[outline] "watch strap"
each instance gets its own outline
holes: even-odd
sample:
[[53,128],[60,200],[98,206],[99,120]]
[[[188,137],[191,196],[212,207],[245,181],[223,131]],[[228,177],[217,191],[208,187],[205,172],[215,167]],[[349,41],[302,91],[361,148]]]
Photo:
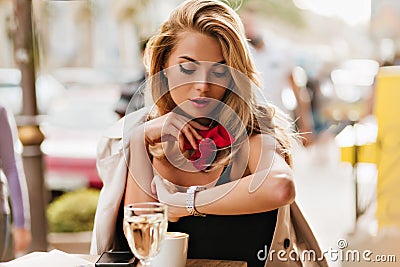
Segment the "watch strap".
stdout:
[[195,216],[200,216],[205,217],[206,215],[206,214],[198,212],[195,207],[195,196],[196,192],[202,191],[206,189],[205,187],[201,186],[190,186],[187,190],[186,208],[189,214]]

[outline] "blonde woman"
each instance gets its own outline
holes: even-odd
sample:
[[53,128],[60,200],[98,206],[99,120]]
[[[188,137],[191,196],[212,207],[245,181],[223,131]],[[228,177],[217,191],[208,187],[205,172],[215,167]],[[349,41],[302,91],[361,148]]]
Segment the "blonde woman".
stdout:
[[[188,258],[197,258],[239,260],[246,261],[249,266],[263,266],[268,262],[273,262],[275,267],[280,265],[272,250],[295,250],[294,236],[289,236],[290,220],[289,206],[295,199],[295,189],[292,177],[290,149],[291,140],[290,123],[272,107],[259,105],[256,96],[259,92],[256,74],[239,16],[227,5],[217,0],[192,0],[185,2],[174,10],[167,21],[162,24],[159,34],[151,38],[147,46],[146,61],[149,74],[147,89],[151,94],[154,105],[126,116],[123,122],[124,132],[121,141],[115,143],[111,140],[119,140],[113,129],[101,145],[99,151],[99,167],[104,166],[103,180],[106,175],[103,191],[110,197],[104,196],[99,205],[120,209],[121,205],[146,201],[159,201],[169,205],[169,230],[186,232],[190,235]],[[96,218],[92,252],[110,248],[119,249],[125,245],[115,241],[122,233],[122,225],[115,212],[109,215],[105,227],[110,227],[115,223],[117,233],[104,237],[95,231],[106,217],[99,209]],[[114,161],[124,151],[129,169],[125,173],[121,161]],[[110,176],[120,177],[126,175],[128,179],[123,178],[123,186]],[[298,265],[299,259],[280,261],[288,267],[291,261]],[[314,263],[323,266],[326,261],[322,258]],[[318,245],[313,240],[319,253]]]

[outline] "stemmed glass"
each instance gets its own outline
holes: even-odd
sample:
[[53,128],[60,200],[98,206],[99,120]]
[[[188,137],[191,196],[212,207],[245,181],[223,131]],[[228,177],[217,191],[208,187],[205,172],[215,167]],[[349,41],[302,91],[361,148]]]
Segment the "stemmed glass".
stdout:
[[141,203],[129,204],[124,207],[124,228],[126,237],[131,250],[136,257],[140,260],[142,266],[151,266],[151,261],[159,252],[167,230],[168,221],[167,206],[157,202],[139,202]]

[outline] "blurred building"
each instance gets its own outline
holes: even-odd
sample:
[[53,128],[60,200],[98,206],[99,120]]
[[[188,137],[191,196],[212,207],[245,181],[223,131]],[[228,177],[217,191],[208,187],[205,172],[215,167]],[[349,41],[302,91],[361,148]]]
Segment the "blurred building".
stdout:
[[[128,77],[134,76],[134,69],[141,65],[141,58],[139,46],[140,40],[148,37],[154,33],[160,24],[169,14],[171,9],[182,1],[176,0],[171,1],[153,0],[139,0],[133,1],[121,0],[117,1],[107,0],[49,1],[39,0],[33,2],[33,15],[35,39],[39,53],[38,71],[50,72],[59,68],[98,68],[107,70],[115,73],[115,77],[122,79]],[[14,67],[12,35],[13,25],[13,0],[0,0],[0,68]]]
[[[38,50],[40,56],[39,67],[40,71],[50,72],[57,68],[78,67],[100,68],[110,72],[119,79],[131,80],[136,75],[134,71],[140,64],[141,57],[139,47],[140,40],[148,37],[153,34],[159,25],[182,0],[132,0],[98,0],[54,1],[37,0],[33,1],[34,13],[34,27]],[[286,0],[277,2],[272,1],[248,0],[243,2],[243,7],[254,4],[263,18],[265,28],[272,31],[296,44],[296,48],[303,54],[302,62],[306,60],[304,55],[315,61],[316,58],[329,68],[343,60],[350,58],[369,58],[374,50],[369,39],[368,24],[358,25],[348,25],[337,17],[321,16],[299,5],[299,1]],[[383,36],[387,38],[399,35],[398,25],[400,5],[397,0],[386,0],[382,1],[372,0],[372,16],[371,31],[374,36]],[[0,0],[0,67],[13,67],[12,38],[13,19],[12,0]]]
[[394,0],[372,0],[371,13],[371,33],[373,37],[382,39],[385,38],[400,39],[400,1]]
[[11,33],[13,26],[13,8],[11,0],[0,0],[0,58],[0,68],[10,67],[14,66],[13,51],[12,35]]
[[[329,75],[332,69],[339,65],[345,60],[357,58],[374,58],[374,44],[370,38],[368,14],[368,0],[363,4],[362,8],[356,9],[354,2],[346,4],[341,1],[324,2],[307,0],[289,0],[275,1],[247,0],[243,3],[242,10],[249,7],[255,9],[260,20],[260,26],[264,31],[268,31],[290,42],[297,58],[297,63],[303,67],[310,76],[320,76]],[[337,14],[333,14],[333,11],[338,12],[339,7],[343,7],[343,13],[348,14],[353,14],[352,18],[359,18],[358,22],[352,21],[350,22],[345,20]],[[332,14],[328,14],[329,7],[333,9]],[[319,8],[321,12],[317,12]]]
[[377,55],[384,66],[385,65],[393,64],[397,61],[399,61],[400,53],[400,2],[395,0],[372,0],[370,32],[378,48],[377,51]]

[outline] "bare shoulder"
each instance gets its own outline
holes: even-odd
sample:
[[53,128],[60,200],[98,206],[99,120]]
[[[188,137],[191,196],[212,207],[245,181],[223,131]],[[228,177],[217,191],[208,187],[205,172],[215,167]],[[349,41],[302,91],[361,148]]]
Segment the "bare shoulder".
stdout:
[[249,144],[251,152],[252,153],[257,153],[257,151],[261,154],[261,150],[268,151],[273,151],[280,155],[284,158],[284,150],[281,144],[272,136],[268,134],[255,134],[249,138]]
[[264,170],[268,170],[272,173],[284,173],[291,177],[291,169],[284,157],[279,144],[273,136],[262,134],[257,134],[249,138],[249,146],[250,150],[249,152],[248,169],[251,174]]
[[255,134],[249,137],[249,142],[250,150],[256,152],[254,151],[265,149],[271,149],[272,151],[276,150],[277,146],[278,146],[276,140],[273,136],[266,134]]
[[269,135],[263,134],[255,134],[249,138],[249,156],[248,167],[251,173],[255,173],[258,170],[269,169],[273,163],[276,155],[276,147],[277,147],[275,138]]

